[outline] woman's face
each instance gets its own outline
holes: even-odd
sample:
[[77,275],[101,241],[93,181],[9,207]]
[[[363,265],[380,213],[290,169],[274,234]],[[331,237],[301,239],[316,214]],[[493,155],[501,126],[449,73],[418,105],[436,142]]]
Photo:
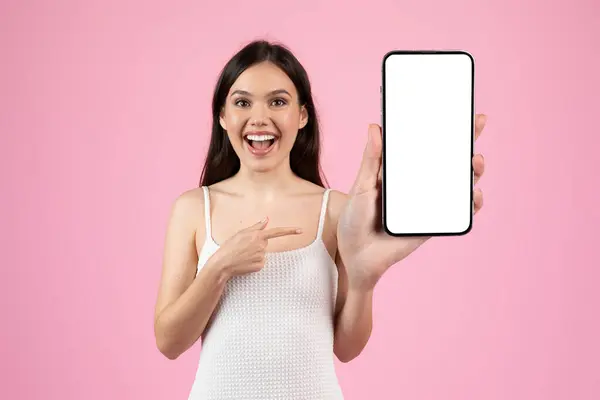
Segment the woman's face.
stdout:
[[227,134],[232,145],[242,164],[251,170],[264,172],[273,169],[288,159],[299,129],[303,128],[307,122],[307,111],[299,105],[297,92],[293,83],[285,73],[272,63],[264,62],[253,66],[244,71],[233,84],[227,96],[220,118],[220,124]]

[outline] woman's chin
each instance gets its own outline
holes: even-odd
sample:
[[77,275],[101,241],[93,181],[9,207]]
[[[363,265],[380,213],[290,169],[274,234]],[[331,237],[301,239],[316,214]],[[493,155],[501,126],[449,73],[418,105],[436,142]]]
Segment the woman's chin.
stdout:
[[285,157],[280,157],[281,153],[276,152],[269,154],[269,157],[254,157],[251,155],[246,154],[242,162],[248,171],[256,173],[267,173],[272,172],[280,168],[285,161]]
[[267,173],[276,169],[277,167],[277,162],[274,158],[262,159],[251,158],[246,160],[246,165],[249,171],[257,173]]

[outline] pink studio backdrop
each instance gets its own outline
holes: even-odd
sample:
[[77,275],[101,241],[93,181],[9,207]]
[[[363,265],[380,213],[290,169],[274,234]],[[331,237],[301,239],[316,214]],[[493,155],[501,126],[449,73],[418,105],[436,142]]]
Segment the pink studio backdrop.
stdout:
[[434,240],[386,274],[376,290],[374,333],[364,353],[350,364],[336,364],[346,399],[543,400],[600,399],[600,351],[598,238],[600,187],[597,175],[598,125],[600,6],[593,1],[413,2],[372,1],[360,6],[342,2],[279,2],[105,1],[4,1],[0,7],[0,86],[1,262],[0,399],[186,399],[201,349],[197,345],[176,361],[166,360],[155,348],[152,322],[154,302],[160,273],[165,224],[173,199],[181,192],[196,185],[209,137],[210,96],[220,67],[245,42],[258,37],[279,40],[290,46],[310,72],[324,128],[324,168],[334,188],[349,190],[360,160],[369,122],[379,122],[380,59],[392,48],[462,48],[476,56],[476,111],[489,114],[489,125],[475,148],[486,155],[487,170],[481,185],[486,202],[470,236]]

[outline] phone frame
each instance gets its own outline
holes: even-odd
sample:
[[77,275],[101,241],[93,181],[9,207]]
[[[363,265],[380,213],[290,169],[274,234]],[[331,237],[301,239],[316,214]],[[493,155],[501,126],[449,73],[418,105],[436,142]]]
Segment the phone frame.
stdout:
[[[382,79],[382,83],[380,87],[381,105],[382,151],[382,225],[385,232],[389,235],[395,237],[423,237],[462,236],[472,231],[474,215],[473,209],[474,205],[473,197],[474,185],[474,172],[472,162],[474,154],[474,141],[475,101],[474,97],[475,93],[475,64],[474,57],[468,52],[464,50],[391,50],[384,55],[381,67]],[[469,225],[463,232],[441,232],[419,233],[396,233],[391,231],[387,224],[386,177],[386,126],[385,122],[386,104],[386,84],[385,75],[387,58],[394,55],[456,55],[458,54],[468,56],[472,64],[471,83],[471,150],[470,148],[471,159],[470,167],[471,171],[471,179]]]

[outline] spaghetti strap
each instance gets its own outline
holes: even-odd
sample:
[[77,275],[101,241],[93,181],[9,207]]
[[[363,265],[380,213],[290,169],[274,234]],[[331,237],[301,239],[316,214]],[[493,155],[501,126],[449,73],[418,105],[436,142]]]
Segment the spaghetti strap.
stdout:
[[329,193],[331,189],[326,189],[323,195],[322,203],[321,208],[319,219],[318,231],[317,234],[317,239],[320,239],[323,233],[325,219],[327,208]]
[[204,186],[202,186],[202,187],[204,194],[204,215],[205,223],[206,237],[207,239],[212,237],[211,225],[210,204],[210,198],[209,191],[208,187]]

